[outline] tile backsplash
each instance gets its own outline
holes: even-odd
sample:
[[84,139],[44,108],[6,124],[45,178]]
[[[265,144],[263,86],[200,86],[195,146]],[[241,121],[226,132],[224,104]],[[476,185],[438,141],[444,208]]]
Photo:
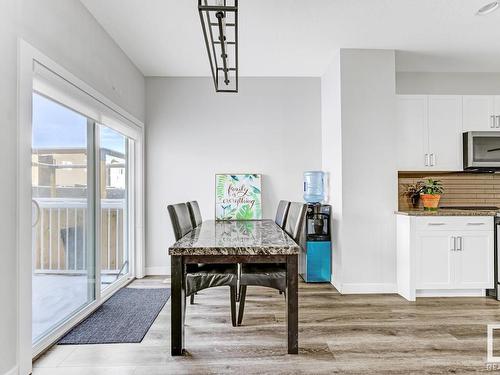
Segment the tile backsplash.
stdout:
[[[413,184],[419,181],[429,178],[440,180],[442,183],[445,191],[441,198],[440,206],[451,206],[466,205],[471,206],[475,205],[486,206],[496,206],[500,207],[500,174],[494,173],[475,173],[453,172],[432,173],[418,172],[399,172],[398,180],[399,204],[399,210],[406,210],[410,208],[409,202],[403,194],[408,184]],[[422,207],[422,201],[418,204]]]

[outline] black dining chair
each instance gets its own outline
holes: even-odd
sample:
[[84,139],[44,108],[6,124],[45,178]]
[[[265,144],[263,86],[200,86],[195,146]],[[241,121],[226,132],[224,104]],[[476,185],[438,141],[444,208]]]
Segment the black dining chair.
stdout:
[[[282,264],[241,264],[239,300],[238,326],[242,324],[246,295],[247,286],[261,286],[276,289],[282,293],[286,293],[286,266]],[[291,202],[284,222],[284,231],[297,243],[299,243],[307,207],[305,203]]]
[[[197,201],[191,201],[186,203],[186,204],[188,208],[190,218],[193,228],[195,228],[200,225],[202,224],[202,217],[200,209]],[[194,304],[194,300],[196,293],[192,293],[190,297],[190,305]],[[199,264],[200,267],[203,264]]]
[[197,201],[191,201],[186,203],[189,211],[189,213],[193,228],[197,227],[197,226],[201,225],[202,221],[202,217],[200,209]]
[[[283,229],[286,222],[288,212],[290,205],[290,201],[280,200],[277,210],[275,219],[275,223],[281,227]],[[280,289],[279,294],[283,294],[283,293]],[[238,297],[238,302],[239,300],[239,295]]]
[[[230,290],[231,322],[233,326],[236,326],[236,301],[238,273],[236,264],[188,264],[185,269],[186,271],[185,285],[186,291],[186,297],[189,297],[201,290],[213,287],[224,286],[229,286]],[[184,236],[194,229],[186,202],[167,206],[172,224],[176,241],[180,240]]]
[[288,212],[290,206],[290,202],[289,201],[281,200],[278,205],[278,206],[275,219],[275,223],[281,227],[282,228],[284,228]]

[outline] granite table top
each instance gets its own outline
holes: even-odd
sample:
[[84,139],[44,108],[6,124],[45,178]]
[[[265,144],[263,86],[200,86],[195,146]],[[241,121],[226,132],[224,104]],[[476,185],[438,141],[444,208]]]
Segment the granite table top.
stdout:
[[180,255],[241,255],[245,256],[252,255],[298,255],[300,249],[293,239],[272,220],[230,221],[218,221],[210,220],[204,222],[183,237],[169,248],[169,255],[179,256]]

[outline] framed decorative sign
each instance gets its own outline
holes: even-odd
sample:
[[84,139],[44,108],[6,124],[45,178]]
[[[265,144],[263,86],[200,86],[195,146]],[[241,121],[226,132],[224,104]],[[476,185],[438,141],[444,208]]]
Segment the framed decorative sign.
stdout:
[[262,218],[261,193],[261,174],[216,174],[216,220],[256,220]]

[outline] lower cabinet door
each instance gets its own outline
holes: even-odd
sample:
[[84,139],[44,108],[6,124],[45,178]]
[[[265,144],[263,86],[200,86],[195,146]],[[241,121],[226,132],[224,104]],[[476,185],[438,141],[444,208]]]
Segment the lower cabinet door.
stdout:
[[493,233],[489,231],[463,232],[459,235],[457,243],[456,260],[456,278],[455,287],[458,289],[467,289],[478,288],[485,289],[494,287],[494,264],[494,254]]
[[447,231],[431,231],[417,233],[416,274],[416,289],[448,289],[454,287],[453,283],[455,278],[454,271],[454,234]]

